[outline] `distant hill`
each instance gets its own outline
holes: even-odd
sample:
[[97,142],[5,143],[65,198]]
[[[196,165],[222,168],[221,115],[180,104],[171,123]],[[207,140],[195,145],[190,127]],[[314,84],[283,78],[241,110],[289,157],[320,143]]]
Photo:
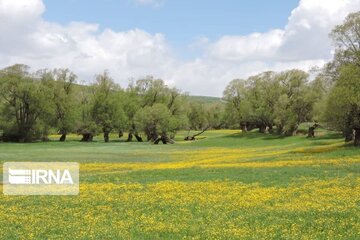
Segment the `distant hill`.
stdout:
[[217,97],[203,96],[187,96],[188,100],[192,102],[197,102],[201,104],[207,104],[220,103],[224,103],[224,102],[221,98]]
[[[206,104],[221,103],[225,103],[220,97],[204,96],[197,96],[189,95],[185,97],[191,102],[196,102],[202,104]],[[79,91],[83,89],[87,89],[90,90],[89,87],[89,85],[78,84],[74,84],[75,91]]]

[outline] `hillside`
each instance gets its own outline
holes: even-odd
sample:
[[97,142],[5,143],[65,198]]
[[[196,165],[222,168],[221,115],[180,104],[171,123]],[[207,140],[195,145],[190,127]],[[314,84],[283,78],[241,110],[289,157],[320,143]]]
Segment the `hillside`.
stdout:
[[204,96],[191,96],[191,95],[187,97],[189,101],[201,103],[199,104],[208,104],[219,103],[223,103],[223,101],[222,99],[218,97]]

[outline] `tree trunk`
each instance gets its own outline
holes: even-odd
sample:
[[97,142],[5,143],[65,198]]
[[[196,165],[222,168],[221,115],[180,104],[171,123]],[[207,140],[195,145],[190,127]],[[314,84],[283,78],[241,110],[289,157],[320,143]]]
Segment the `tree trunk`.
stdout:
[[137,133],[134,134],[134,135],[138,142],[143,142],[143,140],[141,136]]
[[123,135],[123,133],[120,129],[118,136],[120,139]]
[[106,131],[104,133],[104,140],[105,142],[109,142],[109,133],[110,132]]
[[130,132],[129,131],[128,137],[126,141],[127,142],[131,142],[133,137],[133,134]]
[[164,134],[160,136],[159,136],[155,139],[154,144],[159,144],[160,140],[163,144],[171,143],[169,144],[173,144],[176,143],[165,134]]
[[265,133],[266,131],[266,125],[260,125],[259,128],[259,133]]
[[285,135],[288,136],[292,136],[296,135],[298,127],[298,125],[293,125],[295,126],[291,126],[286,132],[285,130]]
[[268,125],[268,132],[272,134],[273,132],[273,126],[272,125]]
[[63,133],[65,134],[62,134],[59,140],[60,142],[64,142],[66,139],[67,134]]
[[208,129],[211,127],[209,126],[208,126],[205,128],[200,132],[192,136],[188,136],[183,139],[186,141],[191,141],[196,139],[196,137],[202,134]]
[[82,134],[83,136],[81,140],[81,142],[91,142],[93,139],[93,135],[90,133],[84,133]]
[[315,128],[314,127],[310,127],[308,130],[308,134],[307,137],[310,138],[315,138]]
[[319,125],[316,123],[308,129],[308,136],[306,137],[311,138],[315,138],[315,130]]
[[287,136],[294,136],[296,133],[296,128],[295,130],[291,128],[292,129],[290,129],[284,132],[286,133],[283,133]]
[[246,124],[240,124],[240,128],[242,131],[243,132],[247,132],[247,129]]
[[252,123],[247,123],[246,126],[247,131],[251,131],[256,128],[258,127],[254,124]]
[[355,129],[355,135],[354,142],[354,146],[359,147],[360,147],[360,129]]
[[350,142],[354,140],[354,136],[353,129],[347,128],[345,130],[344,128],[343,134],[345,138],[345,142]]

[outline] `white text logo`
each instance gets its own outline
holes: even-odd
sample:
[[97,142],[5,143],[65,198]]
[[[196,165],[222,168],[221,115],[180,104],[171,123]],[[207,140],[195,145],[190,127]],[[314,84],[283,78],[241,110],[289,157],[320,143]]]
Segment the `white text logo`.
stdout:
[[16,169],[16,170],[8,168],[9,176],[9,183],[12,184],[73,184],[73,181],[70,173],[67,169],[62,171],[58,169],[56,171],[50,170],[52,169],[47,170],[39,169],[25,170],[21,169],[21,170]]
[[6,195],[79,195],[79,164],[75,162],[7,162],[3,164],[3,193]]

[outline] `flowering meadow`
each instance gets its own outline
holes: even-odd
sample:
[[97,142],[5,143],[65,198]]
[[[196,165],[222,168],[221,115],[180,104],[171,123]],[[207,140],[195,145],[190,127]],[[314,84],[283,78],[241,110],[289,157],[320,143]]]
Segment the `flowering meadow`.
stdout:
[[360,150],[344,144],[342,138],[326,133],[314,139],[308,139],[303,136],[283,137],[227,130],[206,132],[203,139],[192,142],[182,142],[180,137],[175,145],[153,145],[146,143],[104,142],[79,143],[76,138],[65,143],[53,142],[29,144],[0,144],[0,163],[12,161],[74,161],[80,163],[80,194],[76,196],[10,196],[0,195],[0,239],[109,239],[360,239]]

